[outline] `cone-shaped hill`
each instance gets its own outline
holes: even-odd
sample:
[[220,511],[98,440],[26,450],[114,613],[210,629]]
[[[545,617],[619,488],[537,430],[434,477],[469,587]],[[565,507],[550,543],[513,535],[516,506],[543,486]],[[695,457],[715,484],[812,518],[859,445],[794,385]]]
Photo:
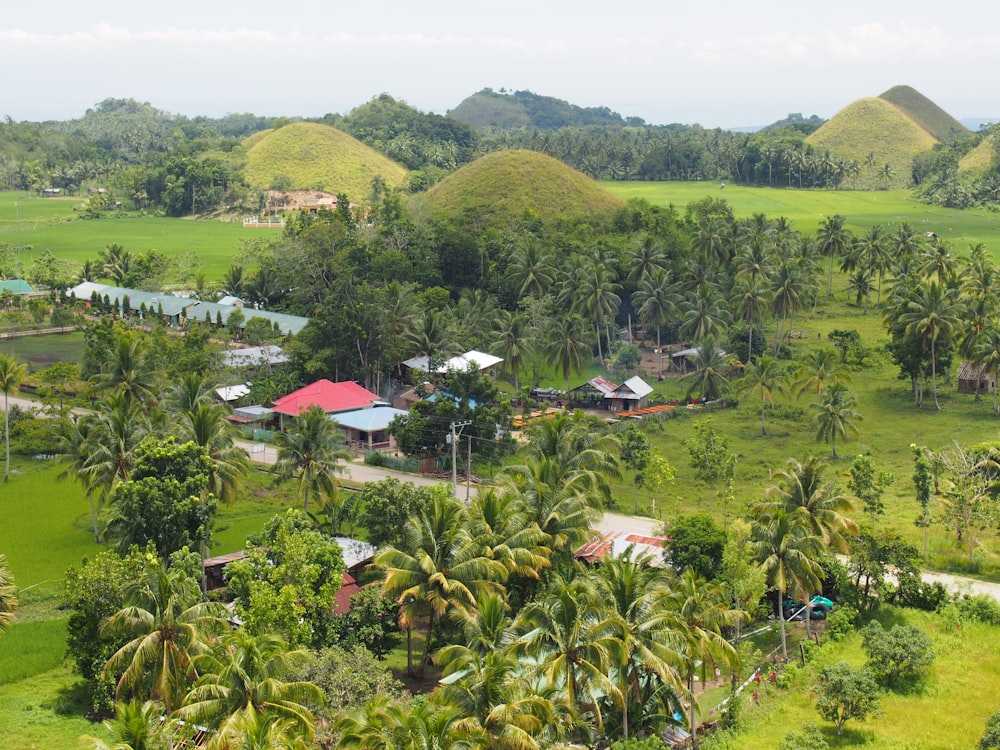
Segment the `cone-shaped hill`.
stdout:
[[997,161],[996,151],[997,143],[997,135],[987,135],[977,146],[962,157],[959,163],[960,172],[964,174],[969,173],[980,174],[989,171]]
[[371,193],[373,179],[380,175],[388,188],[395,188],[401,185],[407,173],[406,169],[345,133],[329,126],[315,123],[298,122],[254,136],[247,141],[247,154],[244,175],[251,186],[257,189],[269,189],[279,180],[292,189],[319,189],[332,194],[346,194],[353,202],[364,203]]
[[624,204],[591,178],[544,154],[526,150],[506,150],[488,154],[465,166],[447,177],[424,194],[415,197],[415,201],[429,213],[461,222],[463,217],[474,216],[492,226],[503,227],[521,221],[527,213],[536,215],[547,221],[558,217],[609,216]]
[[[895,105],[881,98],[862,98],[844,108],[808,137],[805,141],[819,152],[828,151],[837,156],[864,164],[855,186],[870,186],[901,187],[910,184],[913,156],[931,148],[938,142],[936,138]],[[868,164],[869,154],[874,155],[875,164]],[[885,168],[886,164],[891,167],[887,175]]]
[[881,94],[879,98],[894,105],[906,114],[915,122],[939,141],[947,143],[972,134],[967,128],[932,101],[910,86],[898,85]]

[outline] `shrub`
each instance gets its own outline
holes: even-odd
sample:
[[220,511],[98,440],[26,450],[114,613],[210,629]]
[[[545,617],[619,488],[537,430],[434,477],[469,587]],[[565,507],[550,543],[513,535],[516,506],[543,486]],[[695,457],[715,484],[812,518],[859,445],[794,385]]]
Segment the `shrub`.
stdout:
[[897,687],[919,678],[934,660],[935,655],[931,647],[931,640],[924,632],[915,626],[897,624],[887,631],[877,620],[863,630],[863,648],[868,655],[867,666],[875,676],[891,687]]
[[863,720],[878,710],[879,704],[878,688],[873,675],[866,669],[857,669],[846,662],[842,661],[822,669],[815,689],[818,696],[816,709],[823,718],[836,724],[838,738],[842,735],[844,724],[851,719]]
[[995,626],[1000,624],[1000,603],[986,594],[964,595],[956,601],[956,605],[962,618],[967,620]]
[[828,750],[829,746],[819,729],[815,724],[809,723],[803,723],[801,730],[792,730],[787,733],[780,746],[780,750]]
[[853,632],[857,623],[858,612],[854,608],[847,606],[842,606],[833,610],[831,614],[828,616],[824,632],[831,640],[838,641],[844,638]]

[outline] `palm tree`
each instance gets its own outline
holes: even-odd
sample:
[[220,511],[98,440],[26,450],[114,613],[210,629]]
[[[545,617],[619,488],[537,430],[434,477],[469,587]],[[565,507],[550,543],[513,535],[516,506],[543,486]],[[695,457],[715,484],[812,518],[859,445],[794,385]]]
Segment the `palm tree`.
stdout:
[[693,392],[709,400],[716,400],[722,397],[728,386],[727,376],[723,373],[729,369],[728,361],[713,339],[709,338],[702,342],[688,358],[695,371],[687,377],[692,381],[687,392],[689,397]]
[[586,577],[578,576],[570,582],[557,577],[544,597],[528,604],[518,618],[519,628],[524,634],[513,646],[514,655],[532,660],[535,671],[549,683],[561,686],[569,704],[594,713],[597,731],[602,731],[604,724],[600,698],[608,696],[621,703],[621,689],[608,675],[613,665],[622,661],[623,645],[617,619],[605,606],[593,585]]
[[677,624],[665,603],[669,589],[664,583],[661,571],[645,556],[634,557],[628,554],[606,558],[596,570],[594,581],[601,598],[617,617],[623,643],[623,660],[617,667],[623,700],[622,723],[624,738],[628,740],[630,729],[643,716],[630,715],[631,707],[653,707],[657,695],[669,706],[668,714],[680,707],[679,697],[684,689],[682,675],[683,659],[677,634]]
[[630,284],[637,286],[657,272],[666,270],[667,261],[662,244],[659,240],[647,233],[643,233],[634,243],[628,254],[627,263],[629,270],[627,279]]
[[766,277],[741,276],[737,278],[733,288],[734,308],[736,314],[744,318],[747,322],[749,327],[748,348],[748,361],[754,357],[753,338],[755,323],[762,318],[770,308],[771,296],[771,289]]
[[468,519],[470,534],[484,547],[490,558],[502,562],[507,569],[507,579],[514,576],[535,580],[539,580],[542,570],[549,566],[550,549],[546,546],[547,536],[530,516],[521,496],[511,492],[502,492],[495,488],[479,489],[469,506]]
[[621,299],[617,292],[621,286],[615,282],[615,273],[602,263],[598,262],[590,265],[579,277],[573,296],[573,309],[593,321],[600,362],[604,361],[601,337],[601,330],[605,321],[609,319],[613,320],[618,311]]
[[822,570],[817,560],[822,551],[822,540],[810,533],[806,520],[802,515],[777,507],[765,512],[756,513],[753,518],[752,543],[755,555],[766,575],[768,583],[777,593],[777,607],[780,624],[783,657],[787,660],[786,626],[783,603],[786,594],[790,592],[803,593],[807,599],[819,588]]
[[178,417],[177,430],[180,442],[193,442],[204,448],[212,462],[208,490],[221,500],[230,504],[236,501],[243,482],[250,470],[250,460],[245,450],[234,442],[240,437],[239,429],[226,419],[227,409],[221,405],[202,403],[192,409],[181,412]]
[[792,458],[786,468],[775,471],[772,477],[778,482],[765,490],[766,497],[789,512],[798,514],[804,519],[812,535],[821,539],[824,547],[842,553],[850,551],[848,537],[858,532],[858,525],[844,514],[855,509],[855,505],[850,498],[842,493],[836,479],[825,479],[825,474],[830,467],[824,460],[809,455],[802,463]]
[[763,355],[756,360],[746,365],[743,375],[736,385],[737,393],[751,395],[759,391],[761,396],[761,405],[760,410],[762,435],[766,435],[765,420],[765,410],[767,402],[774,404],[774,393],[784,393],[787,387],[787,374],[783,366],[774,357]]
[[657,267],[648,275],[641,278],[637,290],[633,293],[632,301],[646,330],[656,329],[657,350],[662,352],[661,341],[661,330],[677,313],[680,297],[676,290],[668,270]]
[[781,319],[775,339],[775,354],[780,346],[785,332],[785,324],[789,322],[789,318],[806,307],[807,301],[811,294],[813,285],[806,268],[792,260],[786,260],[778,268],[772,280],[772,308],[776,316]]
[[192,371],[183,372],[168,393],[166,403],[174,412],[193,412],[201,405],[213,403],[213,385],[203,374]]
[[846,439],[848,433],[858,434],[857,422],[862,421],[862,415],[853,408],[856,403],[855,397],[849,393],[845,387],[840,385],[835,385],[825,391],[820,402],[811,404],[811,408],[816,412],[812,420],[817,429],[816,440],[830,443],[834,460],[838,458],[836,451],[836,440],[837,434]]
[[105,673],[110,676],[120,675],[117,684],[117,694],[148,695],[164,704],[168,713],[178,706],[185,691],[187,680],[195,676],[193,658],[208,649],[207,636],[214,632],[221,632],[228,626],[223,618],[224,609],[219,603],[200,602],[200,590],[196,581],[182,574],[158,566],[143,580],[133,582],[126,587],[124,595],[125,606],[111,616],[101,629],[102,635],[115,636],[124,635],[132,638],[114,653],[105,667]]
[[9,414],[9,396],[15,395],[27,376],[27,366],[19,361],[16,356],[4,354],[0,354],[0,387],[4,394],[4,405],[5,465],[4,482],[9,481],[10,463],[10,437]]
[[0,554],[0,636],[11,623],[18,606],[15,582],[8,566],[6,555]]
[[155,750],[161,747],[162,736],[166,728],[163,722],[163,706],[155,701],[132,701],[115,703],[115,718],[103,721],[103,725],[114,739],[114,744],[110,745],[100,739],[84,735],[83,739],[91,744],[92,750]]
[[258,714],[275,721],[292,723],[300,735],[311,741],[314,729],[314,717],[306,705],[323,703],[323,693],[312,683],[287,679],[311,659],[309,652],[298,649],[290,650],[287,642],[275,634],[255,635],[244,629],[238,629],[217,644],[215,648],[199,655],[194,662],[201,676],[178,710],[178,716],[185,721],[209,726],[215,730],[208,743],[207,748],[226,748],[250,726],[256,726]]
[[700,664],[702,672],[702,684],[705,684],[706,671],[717,663],[733,666],[739,661],[735,650],[722,635],[723,629],[732,627],[745,618],[745,613],[730,607],[728,596],[722,586],[704,580],[689,568],[672,583],[666,604],[675,614],[679,636],[683,644],[681,652],[690,699],[690,729],[695,748],[697,745],[697,702],[693,694],[695,672]]
[[496,354],[503,357],[503,367],[506,375],[513,378],[515,392],[520,392],[519,375],[524,366],[526,360],[533,352],[533,343],[531,339],[531,329],[530,322],[526,314],[522,312],[500,311],[497,328],[490,349]]
[[827,294],[828,298],[832,296],[832,288],[833,272],[836,259],[844,255],[852,240],[850,231],[845,228],[846,218],[839,214],[823,219],[819,229],[819,248],[822,255],[830,258]]
[[699,344],[709,338],[717,336],[722,333],[730,321],[730,316],[719,293],[708,285],[701,285],[697,289],[693,300],[689,301],[686,311],[683,313],[680,328],[680,334],[686,340]]
[[314,405],[293,419],[287,432],[281,433],[274,440],[278,448],[277,462],[274,468],[280,481],[298,475],[298,494],[303,500],[303,510],[307,512],[310,498],[315,495],[322,501],[334,494],[337,485],[334,473],[342,470],[338,462],[350,459],[350,454],[339,446],[339,435],[334,421],[318,406]]
[[[121,392],[107,395],[97,403],[96,413],[83,416],[65,441],[67,448],[66,454],[71,463],[59,476],[64,478],[72,474],[81,482],[89,499],[95,540],[100,541],[96,515],[119,482],[129,480],[136,449],[151,432],[149,420],[136,402]],[[97,492],[97,503],[93,501]]]
[[842,385],[851,381],[850,375],[842,364],[839,351],[832,347],[824,347],[819,349],[810,350],[804,357],[796,373],[796,380],[793,387],[801,394],[815,387],[817,395],[821,397],[829,385]]
[[508,268],[508,275],[517,291],[517,297],[529,296],[542,297],[550,289],[556,278],[556,268],[551,254],[545,250],[538,239],[531,237],[521,242],[511,256]]
[[583,361],[591,356],[590,344],[583,321],[578,315],[569,314],[557,317],[548,332],[544,350],[550,361],[562,374],[566,381],[567,395],[570,389],[570,377],[573,372],[578,372],[583,369]]
[[906,326],[906,335],[917,335],[921,337],[925,347],[929,344],[931,352],[932,387],[935,409],[940,410],[937,388],[937,344],[949,342],[962,322],[956,312],[953,296],[936,282],[932,281],[928,286],[918,290],[907,306],[907,311],[900,315],[899,322]]
[[731,234],[729,226],[719,217],[710,217],[699,222],[692,238],[692,247],[703,259],[714,266],[720,266],[727,262],[730,256]]
[[494,589],[496,583],[505,579],[507,569],[503,563],[485,556],[483,546],[470,535],[466,522],[467,510],[445,489],[434,493],[428,506],[407,521],[403,530],[403,550],[390,546],[379,551],[375,558],[375,565],[386,571],[382,590],[386,596],[395,599],[401,607],[412,611],[422,608],[427,612],[424,650],[419,669],[420,675],[428,662],[436,621],[453,612],[466,613],[475,607],[479,593]]
[[146,350],[145,340],[132,332],[121,332],[116,335],[110,359],[104,365],[101,372],[93,377],[95,388],[99,391],[120,391],[130,399],[145,405],[155,403],[159,391],[156,380],[156,373],[152,358]]

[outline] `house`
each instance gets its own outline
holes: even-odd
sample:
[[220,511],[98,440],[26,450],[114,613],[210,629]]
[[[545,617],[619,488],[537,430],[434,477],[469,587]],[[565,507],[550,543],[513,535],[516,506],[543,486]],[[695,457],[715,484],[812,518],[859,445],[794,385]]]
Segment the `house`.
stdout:
[[615,412],[646,408],[649,402],[649,396],[654,389],[639,376],[634,376],[617,387],[606,397],[610,410]]
[[574,552],[575,558],[585,563],[592,564],[607,557],[620,557],[630,551],[632,558],[636,559],[640,556],[648,556],[651,564],[660,567],[664,565],[663,557],[664,549],[667,537],[659,536],[649,536],[633,533],[611,531],[583,545]]
[[410,412],[388,406],[375,406],[375,407],[340,413],[335,416],[338,426],[345,432],[349,447],[353,450],[378,450],[395,448],[395,440],[387,431],[389,426],[396,417],[406,417]]
[[237,407],[233,409],[233,413],[225,417],[231,422],[254,430],[261,429],[265,429],[271,426],[274,414],[273,410],[260,405],[251,405],[243,407]]
[[289,358],[278,345],[267,345],[227,350],[222,355],[222,364],[227,367],[240,368],[264,368],[268,370],[275,365],[287,363]]
[[0,296],[10,295],[27,297],[33,294],[34,290],[26,280],[22,279],[0,279]]
[[614,383],[602,377],[598,376],[570,390],[568,395],[569,399],[573,404],[586,408],[606,408],[605,402],[607,397],[614,392],[617,387]]
[[962,393],[977,393],[977,381],[978,383],[978,393],[982,394],[991,393],[996,386],[996,380],[994,376],[985,365],[977,367],[970,361],[962,360],[958,374],[958,391]]
[[232,403],[237,401],[250,393],[250,383],[243,383],[229,386],[220,387],[215,389],[216,396],[222,403]]
[[382,403],[377,395],[350,380],[334,383],[324,378],[309,385],[292,392],[276,400],[273,405],[273,409],[278,415],[284,425],[284,417],[294,417],[314,406],[318,406],[328,414],[337,414],[362,409],[369,409]]

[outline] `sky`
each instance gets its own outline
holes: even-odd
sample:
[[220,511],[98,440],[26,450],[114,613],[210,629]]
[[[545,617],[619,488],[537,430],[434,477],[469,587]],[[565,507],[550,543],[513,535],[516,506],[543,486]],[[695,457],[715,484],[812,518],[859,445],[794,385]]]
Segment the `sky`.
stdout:
[[911,85],[956,118],[1000,116],[1000,4],[993,0],[954,0],[942,3],[913,0],[840,0],[836,2],[699,0],[509,0],[491,3],[452,0],[285,3],[273,0],[171,0],[159,3],[116,0],[18,2],[0,16],[0,117],[31,121],[75,119],[106,98],[133,98],[177,115],[218,117],[231,112],[307,117],[346,112],[385,92],[423,111],[444,114],[481,88],[528,90],[583,106],[603,106],[652,124],[697,123],[709,127],[764,126],[794,112],[828,118],[858,98],[878,95],[896,84]]

